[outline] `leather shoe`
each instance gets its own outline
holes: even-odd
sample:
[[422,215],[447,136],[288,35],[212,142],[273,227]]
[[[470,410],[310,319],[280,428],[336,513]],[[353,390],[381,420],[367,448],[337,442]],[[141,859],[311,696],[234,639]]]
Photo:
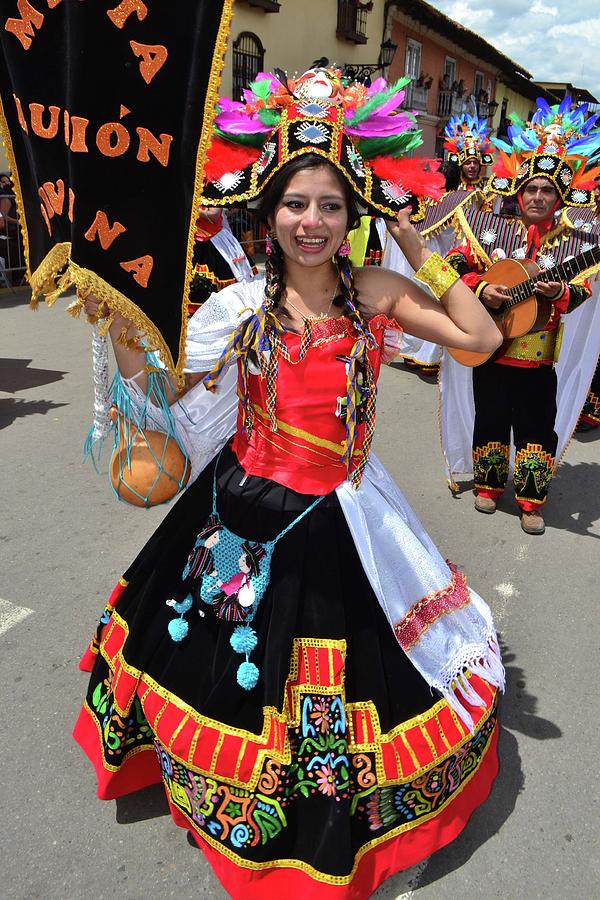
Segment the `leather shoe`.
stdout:
[[522,511],[521,516],[521,526],[523,531],[528,534],[535,535],[542,535],[545,531],[545,525],[543,517],[539,511],[535,510],[530,512]]
[[492,514],[496,511],[497,505],[496,501],[492,498],[478,495],[475,498],[474,505],[477,511],[487,514]]

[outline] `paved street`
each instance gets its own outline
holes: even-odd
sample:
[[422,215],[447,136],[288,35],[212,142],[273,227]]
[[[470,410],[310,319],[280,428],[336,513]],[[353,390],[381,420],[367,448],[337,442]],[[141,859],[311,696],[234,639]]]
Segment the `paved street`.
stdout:
[[[93,770],[69,735],[87,685],[77,665],[110,588],[163,517],[165,510],[140,511],[116,502],[106,479],[80,460],[92,409],[90,329],[64,314],[65,300],[30,313],[24,296],[0,292],[0,458],[2,462],[2,522],[0,526],[0,745],[2,749],[0,885],[1,900],[105,900],[116,897],[132,900],[225,898],[202,856],[171,823],[160,786],[113,803],[96,800]],[[455,500],[446,488],[437,428],[437,389],[414,372],[389,368],[382,373],[376,448],[444,554],[466,572],[473,587],[490,602],[503,642],[508,682],[502,709],[501,770],[488,803],[475,814],[461,837],[422,866],[388,880],[375,897],[413,896],[418,900],[482,897],[508,900],[597,898],[599,880],[597,758],[600,506],[600,435],[576,437],[552,487],[544,538],[522,534],[514,505],[508,498],[494,517],[476,514],[468,488]]]

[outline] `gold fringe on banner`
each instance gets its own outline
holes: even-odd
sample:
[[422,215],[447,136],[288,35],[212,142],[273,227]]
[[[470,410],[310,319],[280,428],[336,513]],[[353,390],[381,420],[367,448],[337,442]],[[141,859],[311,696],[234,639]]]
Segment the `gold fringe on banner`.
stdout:
[[[67,307],[67,312],[75,318],[79,317],[86,297],[91,294],[130,321],[147,339],[146,349],[158,352],[169,371],[182,387],[184,379],[185,349],[187,330],[187,299],[191,280],[195,225],[203,181],[206,154],[211,135],[229,33],[233,16],[233,0],[224,0],[220,24],[215,44],[204,109],[203,122],[196,160],[194,190],[188,233],[184,287],[181,310],[182,322],[177,363],[173,359],[172,355],[159,329],[135,303],[93,271],[81,267],[71,258],[72,246],[69,242],[56,244],[37,267],[35,272],[31,272],[28,237],[22,191],[12,142],[2,102],[0,97],[0,137],[4,145],[15,190],[15,200],[22,233],[27,278],[32,288],[31,308],[37,309],[41,295],[50,307],[68,289],[76,287],[78,298]],[[137,345],[137,341],[129,339],[121,334],[117,340],[130,346]],[[112,320],[111,316],[108,321],[107,330]]]

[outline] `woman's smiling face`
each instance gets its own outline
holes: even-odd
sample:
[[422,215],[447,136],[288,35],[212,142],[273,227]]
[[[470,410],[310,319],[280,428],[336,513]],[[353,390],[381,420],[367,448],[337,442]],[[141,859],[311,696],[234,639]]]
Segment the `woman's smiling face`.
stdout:
[[269,222],[286,259],[305,266],[318,266],[331,259],[345,238],[348,221],[348,212],[343,189],[336,174],[330,165],[326,165],[299,171],[288,182]]

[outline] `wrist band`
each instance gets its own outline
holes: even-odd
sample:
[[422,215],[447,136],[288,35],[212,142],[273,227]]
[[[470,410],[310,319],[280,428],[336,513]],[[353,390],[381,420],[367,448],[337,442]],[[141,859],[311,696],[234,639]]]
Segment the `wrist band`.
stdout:
[[437,253],[433,253],[426,261],[415,273],[414,277],[428,286],[436,298],[440,300],[446,292],[460,277],[454,268]]

